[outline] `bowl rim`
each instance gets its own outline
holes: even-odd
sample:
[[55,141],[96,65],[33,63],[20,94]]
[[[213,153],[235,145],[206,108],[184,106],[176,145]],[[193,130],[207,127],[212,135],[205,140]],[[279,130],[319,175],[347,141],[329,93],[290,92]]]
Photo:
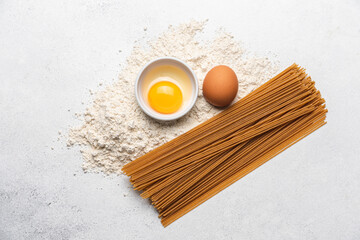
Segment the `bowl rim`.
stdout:
[[[198,97],[199,87],[198,81],[196,76],[194,72],[188,64],[183,61],[179,59],[174,57],[165,56],[163,57],[159,57],[150,61],[144,65],[138,74],[135,83],[135,96],[138,104],[144,113],[145,113],[149,116],[157,120],[164,121],[170,121],[178,119],[182,117],[188,113],[192,109],[195,104]],[[191,74],[190,79],[194,83],[193,88],[195,88],[195,92],[192,96],[190,103],[181,111],[171,114],[164,114],[158,113],[155,115],[144,106],[143,105],[143,98],[138,94],[139,84],[142,79],[142,76],[145,70],[146,70],[154,63],[162,61],[166,61],[167,60],[177,62]]]

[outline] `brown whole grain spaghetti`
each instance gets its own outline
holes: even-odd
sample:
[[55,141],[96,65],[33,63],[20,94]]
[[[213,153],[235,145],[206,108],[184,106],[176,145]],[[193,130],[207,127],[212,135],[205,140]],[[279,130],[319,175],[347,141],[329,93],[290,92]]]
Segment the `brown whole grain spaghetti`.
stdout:
[[131,177],[130,180],[136,190],[142,191],[141,197],[149,198],[154,206],[158,211],[162,223],[165,227],[216,194],[317,129],[324,125],[327,111],[325,107],[325,101],[321,96],[314,83],[304,70],[294,63],[282,72],[224,111],[180,136],[157,148],[123,167],[124,173]]

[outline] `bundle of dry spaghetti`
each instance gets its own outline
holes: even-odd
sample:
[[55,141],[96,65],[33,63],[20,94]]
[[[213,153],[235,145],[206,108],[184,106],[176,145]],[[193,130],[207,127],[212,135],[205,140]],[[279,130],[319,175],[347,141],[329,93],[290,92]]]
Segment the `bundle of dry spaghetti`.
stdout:
[[131,176],[130,180],[136,190],[143,191],[141,197],[149,198],[159,213],[162,224],[166,226],[196,207],[287,148],[325,124],[326,113],[325,102],[316,88],[314,83],[304,69],[294,64],[219,114],[180,136],[124,166],[123,170],[127,175]]

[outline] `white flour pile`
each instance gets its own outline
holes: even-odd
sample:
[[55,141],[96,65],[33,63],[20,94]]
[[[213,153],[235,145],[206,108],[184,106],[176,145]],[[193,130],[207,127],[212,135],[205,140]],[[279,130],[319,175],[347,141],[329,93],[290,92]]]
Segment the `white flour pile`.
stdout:
[[[221,64],[231,67],[237,74],[239,81],[239,91],[237,99],[242,97],[263,83],[274,75],[278,69],[276,65],[266,58],[253,57],[245,56],[245,51],[242,45],[229,34],[220,30],[212,41],[202,41],[196,40],[196,36],[201,34],[206,22],[193,21],[175,27],[171,26],[157,38],[149,42],[148,46],[136,45],[127,60],[126,65],[120,74],[118,81],[105,89],[98,92],[92,105],[88,107],[83,115],[83,124],[70,130],[68,145],[78,144],[82,146],[81,151],[84,160],[83,167],[85,171],[121,174],[121,166],[131,161],[192,128],[213,116],[220,111],[207,103],[202,96],[202,83],[206,74],[212,67]],[[181,59],[190,65],[197,75],[199,82],[199,97],[194,107],[189,114],[178,120],[167,124],[156,122],[145,115],[138,106],[134,94],[134,83],[137,75],[141,68],[149,61],[161,56],[171,56]]]

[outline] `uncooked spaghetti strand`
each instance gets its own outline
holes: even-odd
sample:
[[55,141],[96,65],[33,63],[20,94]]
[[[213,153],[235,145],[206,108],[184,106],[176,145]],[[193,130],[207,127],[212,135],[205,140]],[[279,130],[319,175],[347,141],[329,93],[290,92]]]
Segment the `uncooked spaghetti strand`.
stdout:
[[204,159],[201,159],[195,163],[193,162],[189,162],[188,164],[184,164],[177,168],[171,169],[173,170],[164,171],[160,174],[158,174],[149,178],[146,176],[145,175],[141,178],[133,180],[131,179],[132,184],[133,183],[136,190],[141,190],[145,189],[148,184],[149,186],[149,183],[155,182],[159,180],[169,176],[185,170],[193,165],[200,164],[200,165],[205,163],[208,160]]
[[[298,126],[304,127],[302,125],[302,122],[298,120],[298,122],[297,126],[295,124],[288,126],[293,128]],[[300,119],[301,120],[304,122],[304,119],[306,121],[310,118],[312,117],[310,116],[308,116],[306,120],[306,118]],[[276,140],[279,141],[279,139],[277,136]],[[254,152],[258,152],[258,150],[256,151]],[[263,147],[265,146],[263,145],[262,145]],[[315,113],[314,116],[316,115]],[[258,149],[260,150],[262,149]]]
[[[191,178],[197,174],[194,174],[200,171],[196,171],[181,177],[179,182],[178,180],[176,183],[176,184],[171,183],[171,184],[161,190],[155,194],[149,199],[155,203],[154,205],[159,211],[165,207],[164,202],[168,200],[168,198],[174,198],[178,197],[172,194],[173,190],[173,189],[177,189],[181,186],[186,183],[189,178]],[[209,162],[203,167],[210,166],[211,166],[211,162]]]
[[[217,147],[221,149],[227,149],[240,142],[245,141],[257,135],[261,134],[261,133],[269,130],[269,128],[273,128],[284,123],[285,122],[290,121],[313,110],[312,108],[304,108],[297,111],[298,112],[289,113],[289,115],[278,119],[277,123],[275,124],[271,122],[266,124],[260,125],[261,127],[254,125],[254,127],[238,133],[238,136],[235,136],[231,139],[227,139],[227,141],[221,141],[223,142],[217,144]],[[198,158],[201,158],[206,151],[205,151],[198,153],[200,154]],[[214,150],[213,149],[209,148],[210,152]],[[253,129],[255,130],[250,130]]]
[[[149,197],[158,192],[164,188],[170,184],[168,183],[172,183],[179,180],[180,178],[186,174],[191,173],[195,171],[210,162],[214,160],[220,156],[215,156],[211,157],[205,161],[200,165],[192,165],[187,168],[172,175],[163,180],[162,181],[152,185],[152,186],[144,191],[144,195],[143,196]],[[226,152],[222,153],[225,154],[226,154]]]
[[[210,157],[203,158],[206,160],[202,160],[201,163],[202,164],[192,164],[186,168],[185,168],[181,171],[177,172],[177,173],[172,175],[168,177],[162,181],[152,185],[149,189],[146,189],[146,193],[151,195],[154,192],[161,189],[162,188],[170,181],[170,182],[175,180],[185,173],[192,171],[195,169],[197,170],[209,162],[212,162],[224,155],[231,151],[229,150],[225,150],[227,151],[222,151],[222,152]],[[245,145],[245,143],[241,143],[243,144],[238,144],[241,145]]]
[[[189,191],[193,191],[195,188],[195,191],[199,182],[203,182],[206,178],[205,175],[209,174],[214,168],[210,169],[206,169],[202,172],[198,173],[202,175],[201,177],[201,181],[197,181],[195,184],[193,180],[192,182],[193,184],[187,186],[187,193],[184,195],[182,195],[182,198],[188,194],[189,194]],[[240,154],[245,154],[248,150],[249,152],[249,147],[243,149],[242,146],[239,148],[234,148],[232,152],[226,156],[223,156],[228,158],[231,156],[237,156]],[[255,141],[259,142],[262,140],[259,138],[257,139],[253,139],[246,144],[245,146],[252,144]],[[180,194],[178,192],[177,194],[173,194],[173,188],[172,191],[171,195],[174,196],[174,195],[176,196]],[[195,176],[193,177],[197,177],[197,179],[200,179],[199,176]],[[228,165],[228,163],[224,164],[227,165]],[[159,215],[162,216],[162,213]],[[225,165],[221,165],[222,167]],[[227,160],[226,159],[222,159],[225,160]],[[195,180],[197,180],[196,179],[192,179]],[[239,151],[240,150],[242,151]]]
[[166,196],[161,199],[158,200],[159,204],[159,206],[164,206],[180,195],[189,188],[194,185],[197,181],[203,177],[210,171],[220,165],[222,162],[241,148],[241,145],[240,147],[236,147],[232,149],[226,154],[225,154],[221,157],[215,161],[211,162],[209,162],[209,164],[204,166],[196,172],[196,174],[191,178],[187,178],[185,182],[183,182],[180,186],[172,188],[171,191],[171,195]]
[[[244,97],[243,100],[249,99],[250,98],[256,93],[264,89],[265,90],[267,89],[268,85],[272,85],[271,84],[285,75],[288,75],[291,70],[293,70],[298,67],[297,66],[296,64],[293,64],[273,78],[271,79],[260,87],[256,89],[251,93]],[[212,123],[212,122],[216,122],[216,120],[224,116],[227,114],[231,113],[231,111],[224,111],[212,118],[212,121],[209,120],[201,124],[184,134],[184,136],[190,135],[190,134],[195,132],[202,127]],[[132,168],[130,167],[136,163],[132,162],[124,166],[124,171],[125,170]],[[165,144],[164,144],[162,148],[166,148],[169,144],[175,140],[175,139]],[[241,107],[243,105],[235,103],[231,108],[233,108],[239,106]]]
[[[172,164],[172,168],[166,169],[156,169],[156,172],[155,169],[147,174],[142,176],[141,178],[138,178],[131,181],[133,182],[140,185],[145,183],[148,181],[152,181],[162,176],[163,174],[170,175],[169,173],[171,173],[175,171],[178,172],[178,170],[182,170],[192,165],[200,164],[204,164],[204,163],[209,160],[205,159],[199,159],[196,161],[189,161],[185,163],[181,162],[178,164]],[[215,153],[207,157],[211,157],[214,156],[220,152],[216,153],[215,151]]]
[[[294,124],[293,124],[289,126],[293,128],[295,127],[303,127],[307,125],[305,125],[301,122],[299,121],[302,120],[304,122],[303,117],[303,119],[296,120],[299,122],[298,125],[299,126],[294,125],[297,123],[295,121]],[[227,167],[222,165],[221,167],[223,168],[224,166],[224,168]],[[282,137],[280,136],[275,140],[279,140],[279,137]],[[265,145],[263,144],[260,146],[264,147]],[[315,113],[314,115],[315,117],[317,113]],[[312,123],[311,122],[309,123],[308,124],[308,125]],[[259,150],[255,151],[258,152],[258,151]]]
[[[249,153],[249,152],[254,150],[254,147],[257,147],[257,144],[261,143],[268,139],[268,138],[273,136],[273,135],[279,131],[280,130],[274,130],[274,133],[270,132],[261,136],[258,137],[252,141],[253,144],[249,146],[249,148],[242,152],[237,155],[237,159],[241,159]],[[199,193],[197,188],[195,187],[190,191],[192,192],[187,193],[187,196],[183,196],[183,198],[177,203],[172,203],[177,206],[175,210],[183,205],[186,205],[186,202],[190,200],[194,197],[191,193],[195,193],[195,197],[200,194],[201,194],[201,192]],[[214,174],[213,174],[204,179],[203,178],[201,182],[206,184],[207,183],[215,178],[219,176],[220,175]],[[220,170],[222,169],[226,169],[236,161],[236,158],[232,158],[232,160],[225,165],[221,166]],[[168,211],[173,211],[172,209],[169,209],[160,213],[160,216],[166,215],[170,212]],[[183,200],[188,199],[185,201]],[[206,188],[203,189],[206,190]]]
[[[136,178],[136,174],[134,174],[133,176],[134,180]],[[193,151],[192,149],[191,151]]]
[[[325,124],[326,112],[324,101],[311,78],[306,74],[304,69],[298,67],[296,63],[248,95],[220,114],[180,136],[134,161],[129,167],[124,167],[124,172],[131,176],[131,181],[134,186],[144,190],[142,197],[150,197],[153,205],[158,209],[163,225],[167,225],[226,187],[235,176],[245,175],[275,155]],[[260,138],[262,142],[253,142]],[[239,144],[245,144],[240,149]]]
[[[125,167],[124,170],[126,169]],[[139,159],[141,159],[140,157]]]
[[[321,123],[321,125],[319,126],[321,126],[325,123]],[[318,128],[317,126],[316,128]]]
[[[168,226],[170,224],[179,218],[198,206],[230,185],[249,173],[269,160],[292,145],[298,141],[291,142],[290,139],[288,142],[284,143],[285,146],[281,148],[277,151],[270,152],[268,156],[265,156],[261,159],[260,159],[247,167],[247,171],[241,172],[239,174],[235,175],[230,178],[224,183],[223,184],[218,186],[202,196],[195,201],[190,204],[189,204],[184,208],[168,217],[160,219],[164,227]],[[301,137],[301,139],[305,137],[309,134],[322,126],[322,124],[315,129],[305,135]]]

